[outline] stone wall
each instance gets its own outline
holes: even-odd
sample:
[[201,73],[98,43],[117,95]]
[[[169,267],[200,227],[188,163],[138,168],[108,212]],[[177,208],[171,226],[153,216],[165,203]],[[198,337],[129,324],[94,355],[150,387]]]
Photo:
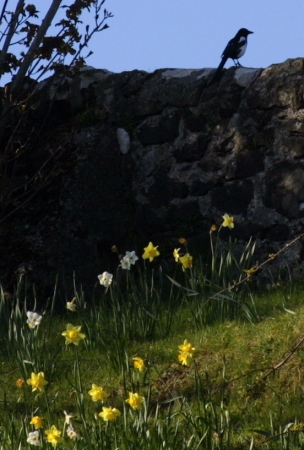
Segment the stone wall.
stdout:
[[[304,59],[295,59],[263,69],[231,68],[225,71],[220,82],[210,86],[213,69],[192,70],[166,69],[149,73],[138,71],[116,74],[87,67],[78,76],[67,75],[47,80],[38,86],[39,107],[33,120],[37,120],[53,104],[47,132],[36,155],[43,155],[46,147],[56,150],[61,145],[66,149],[59,165],[63,174],[31,203],[18,210],[6,232],[11,245],[5,268],[12,273],[20,264],[31,265],[37,277],[53,280],[56,273],[64,271],[70,280],[74,271],[79,282],[92,286],[102,270],[114,270],[118,262],[110,249],[115,243],[121,252],[135,249],[139,255],[150,240],[160,248],[162,255],[161,264],[170,266],[172,248],[176,248],[181,235],[189,240],[189,250],[195,255],[208,253],[209,230],[212,223],[221,224],[224,212],[234,216],[236,229],[221,231],[222,240],[233,238],[244,243],[252,236],[258,243],[257,259],[259,263],[304,230],[304,99],[303,95]],[[300,241],[285,254],[286,261],[302,261],[302,245]],[[281,265],[282,260],[273,262],[273,267]]]

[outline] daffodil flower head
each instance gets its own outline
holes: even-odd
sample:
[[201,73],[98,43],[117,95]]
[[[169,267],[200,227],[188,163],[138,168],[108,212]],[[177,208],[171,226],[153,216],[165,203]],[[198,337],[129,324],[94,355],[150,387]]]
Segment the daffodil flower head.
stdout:
[[16,386],[19,388],[23,387],[24,383],[25,383],[24,379],[20,378],[16,380]]
[[178,262],[180,257],[179,253],[180,249],[179,247],[178,249],[174,249],[173,254],[173,256],[175,260],[175,262]]
[[68,323],[66,331],[65,330],[62,334],[65,338],[66,339],[65,344],[68,345],[72,343],[73,344],[78,346],[80,341],[81,340],[86,338],[86,335],[83,333],[81,333],[81,326],[74,326]]
[[43,428],[43,418],[39,416],[35,416],[31,418],[30,424],[34,426],[35,430],[37,430],[41,428]]
[[70,414],[68,414],[65,410],[63,411],[65,418],[65,423],[66,425],[70,425],[71,423],[71,419],[74,417]]
[[32,392],[39,390],[40,392],[44,392],[44,388],[48,383],[49,382],[45,380],[43,372],[40,372],[37,374],[33,372],[31,374],[31,378],[27,380],[27,385],[28,383],[31,387],[32,385]]
[[135,251],[130,251],[132,252],[126,251],[125,259],[126,258],[128,258],[131,265],[135,265],[136,261],[139,259],[135,253]]
[[66,304],[66,308],[71,311],[74,312],[76,311],[76,306],[75,301],[76,303],[76,297],[75,297],[70,301],[72,302],[67,302]]
[[180,243],[186,246],[188,242],[187,239],[186,239],[182,237],[180,238],[179,239],[179,243]]
[[190,366],[190,365],[192,361],[192,354],[187,352],[182,352],[178,354],[178,359],[181,364],[186,366]]
[[105,271],[100,275],[98,275],[99,283],[107,288],[110,286],[113,280],[113,275]]
[[35,312],[28,311],[26,314],[28,319],[26,321],[29,327],[30,328],[34,329],[37,325],[37,327],[39,326],[42,319],[42,316]]
[[181,262],[183,270],[192,268],[192,264],[193,258],[189,253],[187,253],[183,256],[179,257],[179,261]]
[[234,228],[234,219],[233,217],[228,215],[229,214],[224,214],[222,217],[224,220],[222,224],[223,227],[229,227],[230,229]]
[[192,353],[192,352],[195,351],[195,348],[191,346],[193,345],[186,340],[188,339],[185,339],[183,343],[183,344],[178,347],[182,353],[183,352]]
[[126,256],[124,256],[121,260],[120,265],[123,270],[130,270],[131,268],[131,264],[130,259]]
[[99,413],[99,416],[105,421],[110,421],[114,420],[119,416],[121,415],[120,411],[118,409],[109,407],[102,407],[103,411]]
[[143,259],[149,259],[150,262],[152,262],[154,258],[160,255],[159,251],[157,250],[158,246],[154,247],[152,242],[149,242],[148,246],[145,249],[144,247],[144,252],[142,256]]
[[56,428],[57,427],[53,425],[51,428],[45,431],[46,437],[47,442],[51,443],[54,447],[63,442],[63,438],[61,436],[61,431]]
[[129,397],[126,401],[134,410],[139,409],[141,408],[144,401],[145,400],[143,396],[141,396],[137,393],[133,393],[129,392]]
[[135,369],[137,369],[142,372],[143,371],[145,370],[146,366],[145,367],[145,362],[142,358],[138,357],[133,357],[133,365]]
[[68,437],[72,440],[76,440],[76,439],[80,438],[79,434],[77,433],[71,425],[69,425],[67,429],[67,433],[66,431]]
[[88,392],[94,402],[99,401],[103,402],[109,395],[102,387],[95,384],[92,384],[92,389]]
[[27,439],[27,443],[29,443],[31,445],[40,447],[41,446],[42,446],[40,439],[40,436],[39,431],[29,432]]

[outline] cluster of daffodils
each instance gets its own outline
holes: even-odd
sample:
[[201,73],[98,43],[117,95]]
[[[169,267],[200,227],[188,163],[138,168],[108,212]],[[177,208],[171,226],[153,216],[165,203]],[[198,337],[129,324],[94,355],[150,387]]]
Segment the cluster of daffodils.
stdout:
[[[193,258],[188,252],[188,251],[184,254],[180,254],[180,248],[176,248],[173,252],[173,256],[175,260],[175,262],[183,264],[182,265],[183,272],[187,269],[191,269],[192,267]],[[179,243],[183,244],[187,251],[187,240],[184,238],[179,238]]]
[[178,347],[179,349],[178,359],[181,364],[186,366],[190,366],[193,357],[193,353],[195,350],[191,343],[190,343],[186,340],[188,339],[184,340],[183,344]]
[[[180,253],[181,248],[175,248],[173,252],[173,256],[176,262],[181,264],[184,272],[187,269],[191,269],[193,264],[193,258],[187,249],[187,240],[184,238],[180,238],[179,243],[183,244],[186,249],[186,253]],[[119,267],[125,270],[130,270],[132,265],[135,265],[136,261],[139,259],[135,253],[135,251],[127,251],[125,256],[119,255],[120,262]],[[149,242],[148,246],[144,248],[144,252],[142,255],[142,259],[147,260],[151,262],[160,255],[158,248],[158,246],[154,246],[152,242]],[[101,285],[107,288],[112,284],[113,279],[113,275],[106,271],[99,275],[98,274],[98,279]],[[232,229],[234,228],[234,218],[226,213],[222,216],[223,220],[220,228],[225,227]],[[72,303],[73,301],[67,304],[67,308],[73,311],[75,307]],[[217,225],[211,225],[210,233],[217,230]],[[113,246],[112,249],[113,252],[118,254],[117,246]]]
[[[91,397],[93,402],[99,402],[103,403],[110,395],[105,391],[103,387],[96,384],[92,384],[92,389],[88,393]],[[107,422],[112,421],[121,416],[121,412],[115,407],[107,406],[103,406],[101,412],[97,415]],[[125,401],[133,410],[137,410],[141,409],[145,401],[145,398],[136,392],[129,392],[129,397]],[[139,357],[134,357],[133,360],[134,368],[140,371],[145,370],[145,363],[143,359]]]
[[[44,426],[44,419],[39,416],[35,416],[31,418],[30,424],[36,429],[28,434],[27,442],[31,445],[40,447],[43,446],[42,441],[42,436],[40,435],[40,431]],[[53,425],[44,432],[46,441],[55,447],[59,444],[63,443],[63,432],[58,429],[55,425]],[[66,431],[66,435],[72,440],[80,439],[80,435],[75,430],[72,424],[71,420],[73,416],[64,411],[65,420],[64,425],[64,430]]]
[[131,269],[131,265],[135,265],[136,261],[139,259],[135,253],[135,251],[130,251],[132,252],[127,251],[125,255],[121,260],[120,263],[120,267],[125,270],[129,270]]

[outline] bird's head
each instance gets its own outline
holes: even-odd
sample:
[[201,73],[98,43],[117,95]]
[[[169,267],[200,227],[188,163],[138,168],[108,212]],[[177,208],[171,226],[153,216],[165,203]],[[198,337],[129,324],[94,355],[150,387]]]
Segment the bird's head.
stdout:
[[248,36],[249,34],[253,34],[253,32],[248,30],[249,29],[243,28],[241,28],[238,32],[237,34],[240,36]]

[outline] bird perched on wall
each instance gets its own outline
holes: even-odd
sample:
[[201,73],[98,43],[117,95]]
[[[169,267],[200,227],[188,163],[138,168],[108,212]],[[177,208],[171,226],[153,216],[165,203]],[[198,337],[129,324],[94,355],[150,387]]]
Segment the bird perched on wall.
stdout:
[[222,59],[211,81],[211,85],[214,82],[219,80],[221,76],[223,68],[228,58],[232,58],[235,64],[236,65],[240,66],[238,59],[243,56],[246,50],[247,44],[247,36],[253,33],[245,28],[241,28],[237,33],[234,38],[231,39],[224,50],[222,55]]

